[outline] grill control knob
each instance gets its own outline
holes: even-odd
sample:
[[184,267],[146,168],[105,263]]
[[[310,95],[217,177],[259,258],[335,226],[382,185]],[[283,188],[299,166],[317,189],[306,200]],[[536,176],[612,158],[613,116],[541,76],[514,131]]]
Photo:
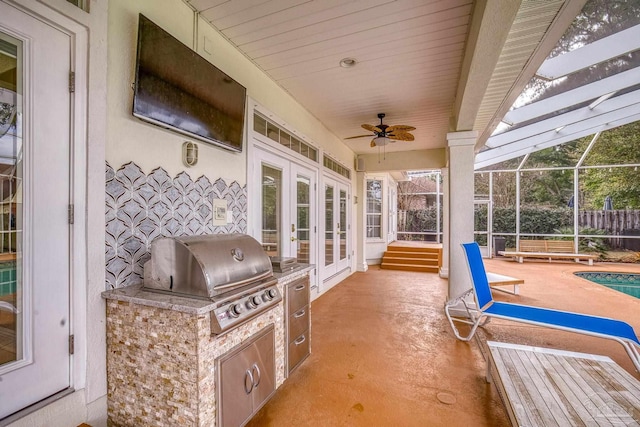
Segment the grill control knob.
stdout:
[[241,304],[234,304],[229,308],[228,312],[231,317],[237,318],[244,310]]
[[256,308],[256,304],[254,303],[252,298],[251,298],[246,301],[246,305],[248,309],[252,309]]
[[264,302],[269,301],[275,298],[277,294],[275,290],[273,289],[269,289],[264,292],[263,297],[262,295]]
[[256,306],[261,304],[262,302],[262,298],[261,300],[260,296],[255,296],[251,298],[250,297],[250,301]]

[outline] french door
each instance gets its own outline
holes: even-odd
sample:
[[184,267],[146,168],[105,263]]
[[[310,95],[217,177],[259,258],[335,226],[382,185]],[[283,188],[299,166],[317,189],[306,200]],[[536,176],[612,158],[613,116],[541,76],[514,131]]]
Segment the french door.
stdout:
[[[254,157],[254,188],[260,188],[260,207],[255,229],[259,231],[259,236],[256,236],[270,256],[295,257],[299,263],[316,264],[317,238],[316,199],[317,183],[316,172],[309,168],[290,160],[258,148]],[[312,274],[312,284],[316,280]]]
[[69,75],[71,59],[71,41],[68,35],[41,21],[5,3],[0,1],[0,205],[0,405],[0,420],[7,416],[70,386],[70,345],[70,231],[68,217],[70,186],[70,108]]
[[322,220],[324,227],[324,234],[322,263],[323,269],[323,278],[328,278],[345,269],[349,266],[349,258],[348,231],[350,227],[348,222],[349,214],[349,186],[346,184],[326,176],[323,177],[322,196],[324,207],[324,212]]

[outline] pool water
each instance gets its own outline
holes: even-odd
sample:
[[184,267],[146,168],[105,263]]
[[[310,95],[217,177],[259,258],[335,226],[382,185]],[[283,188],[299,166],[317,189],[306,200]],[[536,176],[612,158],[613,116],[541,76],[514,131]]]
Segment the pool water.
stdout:
[[5,263],[0,263],[0,296],[2,296],[16,293],[16,269],[15,262],[7,262]]
[[640,299],[640,274],[630,273],[595,272],[576,272],[575,275],[598,284],[599,284],[635,297]]

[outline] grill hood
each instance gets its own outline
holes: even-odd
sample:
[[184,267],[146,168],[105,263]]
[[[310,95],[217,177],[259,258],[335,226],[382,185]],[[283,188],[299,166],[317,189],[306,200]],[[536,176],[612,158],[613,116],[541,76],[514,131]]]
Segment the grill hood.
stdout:
[[217,235],[188,236],[173,238],[159,238],[151,243],[151,258],[144,266],[144,287],[151,290],[158,290],[185,295],[210,299],[238,288],[272,278],[272,267],[268,256],[258,241],[246,234],[221,234]]

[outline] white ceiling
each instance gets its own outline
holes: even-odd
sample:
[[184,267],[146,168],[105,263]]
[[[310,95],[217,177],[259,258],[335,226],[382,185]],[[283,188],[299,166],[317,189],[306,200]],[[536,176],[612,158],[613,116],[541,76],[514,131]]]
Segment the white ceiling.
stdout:
[[[473,50],[478,51],[478,45],[468,50],[468,39],[478,36],[471,22],[477,22],[480,33],[504,32],[506,39],[495,42],[485,36],[484,47],[502,52],[507,37],[519,39],[533,34],[533,45],[518,52],[521,64],[527,63],[535,53],[564,4],[583,0],[522,0],[508,0],[528,18],[533,11],[546,17],[544,24],[524,35],[522,31],[507,34],[516,17],[507,20],[508,29],[499,28],[506,22],[476,7],[472,0],[186,0],[225,37],[322,122],[330,130],[341,139],[368,133],[359,126],[364,123],[379,124],[377,113],[386,113],[385,124],[392,125],[402,124],[414,126],[415,142],[395,142],[387,146],[387,152],[440,148],[446,146],[446,134],[455,122],[456,96],[463,98],[465,88],[475,83]],[[505,108],[500,101],[509,95],[517,79],[529,79],[530,75],[522,76],[518,73],[496,80],[493,67],[482,67],[484,87],[474,91],[482,97],[491,96],[491,103],[485,105],[477,130],[481,133],[496,120],[489,120]],[[371,153],[370,137],[343,141],[357,153]],[[354,68],[343,68],[338,64],[342,58],[353,58],[358,62]],[[481,107],[481,100],[476,100],[472,113],[475,118]],[[484,93],[490,79],[497,93]],[[468,80],[461,85],[461,75]]]

